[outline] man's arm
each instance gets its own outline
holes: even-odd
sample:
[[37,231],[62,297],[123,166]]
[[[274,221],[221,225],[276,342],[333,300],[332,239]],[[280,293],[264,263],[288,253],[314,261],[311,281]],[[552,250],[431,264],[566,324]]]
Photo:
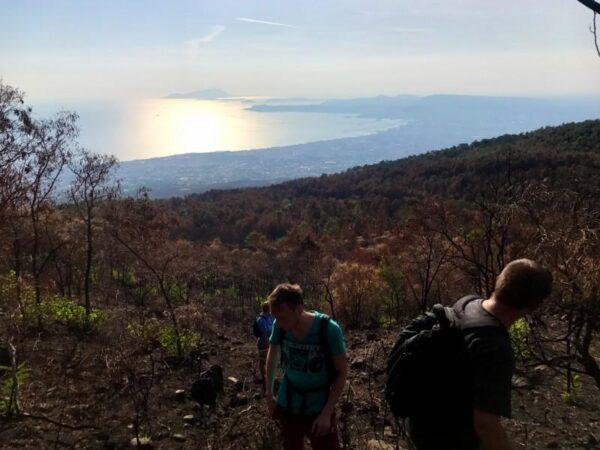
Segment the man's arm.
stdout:
[[472,341],[470,349],[473,355],[472,368],[472,378],[474,421],[473,425],[476,433],[484,443],[486,450],[504,450],[513,448],[501,423],[501,417],[511,417],[511,382],[514,363],[510,343],[506,340],[481,334]]
[[269,347],[266,362],[266,380],[265,393],[270,415],[274,413],[276,405],[276,402],[273,394],[274,382],[278,364],[280,357],[280,345],[271,344]]
[[333,357],[333,361],[336,372],[336,377],[332,385],[330,393],[326,404],[322,411],[313,424],[313,433],[317,435],[327,434],[331,428],[331,419],[336,405],[342,394],[346,384],[348,369],[348,361],[346,353]]
[[510,442],[502,424],[500,416],[476,409],[474,411],[474,427],[477,434],[483,443],[486,450],[513,450],[513,447]]

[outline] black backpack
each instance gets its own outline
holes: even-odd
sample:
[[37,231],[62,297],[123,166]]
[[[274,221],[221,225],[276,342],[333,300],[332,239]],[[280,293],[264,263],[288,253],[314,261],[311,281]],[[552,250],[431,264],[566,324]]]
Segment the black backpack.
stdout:
[[262,336],[262,332],[259,326],[259,323],[258,323],[262,316],[260,315],[256,317],[253,322],[252,329],[253,335],[257,338],[261,337]]
[[[286,382],[286,391],[287,395],[286,402],[286,410],[291,413],[292,401],[292,393],[300,394],[301,400],[300,414],[303,415],[306,410],[306,403],[308,394],[319,392],[325,392],[327,396],[337,375],[333,361],[333,356],[328,341],[328,329],[331,318],[327,315],[323,313],[319,325],[319,342],[324,351],[324,364],[328,371],[328,376],[327,383],[323,386],[311,389],[302,389],[292,383],[287,376],[284,375]],[[281,347],[286,333],[282,328],[280,331],[278,343]],[[282,350],[282,368],[286,364]]]
[[462,331],[455,311],[451,308],[437,304],[427,313],[418,317],[402,330],[387,360],[387,380],[385,390],[385,398],[394,416],[398,418],[404,418],[430,414],[432,410],[439,411],[447,407],[449,411],[464,394],[461,387],[466,380],[465,346]]

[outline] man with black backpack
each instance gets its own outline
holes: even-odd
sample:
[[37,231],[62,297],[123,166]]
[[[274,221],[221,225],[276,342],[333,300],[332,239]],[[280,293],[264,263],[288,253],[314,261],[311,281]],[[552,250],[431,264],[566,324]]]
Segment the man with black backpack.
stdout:
[[388,359],[387,372],[386,398],[394,415],[399,418],[408,419],[408,433],[412,446],[419,450],[469,450],[473,449],[504,450],[513,448],[501,423],[501,417],[511,417],[511,382],[514,365],[514,359],[508,330],[512,324],[537,308],[551,292],[552,277],[549,271],[537,263],[526,258],[510,262],[497,278],[493,294],[487,300],[475,295],[464,297],[451,307],[435,305],[430,312],[415,319],[401,333]]
[[[317,311],[311,312],[304,309],[302,289],[298,285],[280,284],[268,297],[275,320],[267,358],[267,370],[266,397],[269,413],[277,422],[281,430],[285,450],[302,450],[305,436],[309,437],[313,449],[340,449],[335,413],[335,407],[345,386],[348,367],[343,334],[338,324],[327,316]],[[284,375],[278,391],[277,400],[274,396],[274,379],[281,355]]]
[[257,338],[258,360],[260,375],[260,380],[263,387],[263,394],[265,390],[266,359],[269,345],[269,338],[272,332],[272,330],[274,319],[270,311],[270,306],[268,301],[262,303],[262,309],[261,314],[256,317],[253,323],[253,335]]

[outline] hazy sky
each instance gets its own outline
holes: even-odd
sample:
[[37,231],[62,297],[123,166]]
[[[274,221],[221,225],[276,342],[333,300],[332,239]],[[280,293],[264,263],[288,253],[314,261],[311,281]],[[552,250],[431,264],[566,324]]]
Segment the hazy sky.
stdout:
[[589,27],[593,14],[575,0],[403,0],[335,1],[283,0],[263,1],[241,0],[196,1],[0,0],[0,75],[6,83],[23,88],[30,100],[79,100],[152,97],[207,88],[221,88],[235,95],[341,97],[408,93],[415,94],[448,93],[531,95],[600,94],[600,59],[595,53]]

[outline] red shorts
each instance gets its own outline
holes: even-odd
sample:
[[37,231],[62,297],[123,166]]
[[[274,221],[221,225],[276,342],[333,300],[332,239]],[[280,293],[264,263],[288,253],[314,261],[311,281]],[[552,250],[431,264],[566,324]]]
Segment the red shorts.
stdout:
[[278,405],[273,417],[280,429],[282,437],[284,450],[302,450],[305,436],[309,438],[311,445],[314,450],[341,450],[338,434],[336,415],[333,413],[331,422],[332,426],[329,433],[321,436],[313,436],[311,432],[314,420],[318,417],[315,415],[308,416],[287,414],[285,410]]

